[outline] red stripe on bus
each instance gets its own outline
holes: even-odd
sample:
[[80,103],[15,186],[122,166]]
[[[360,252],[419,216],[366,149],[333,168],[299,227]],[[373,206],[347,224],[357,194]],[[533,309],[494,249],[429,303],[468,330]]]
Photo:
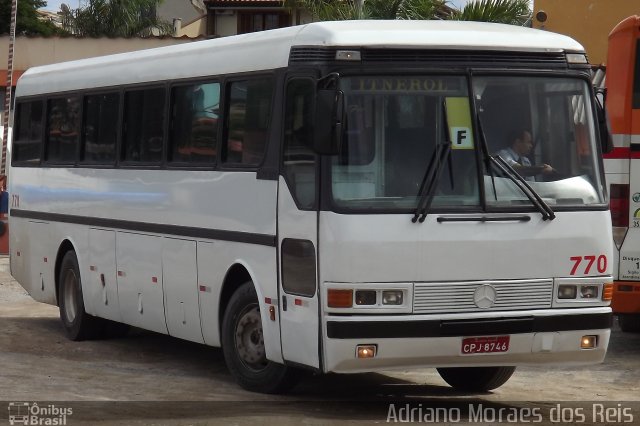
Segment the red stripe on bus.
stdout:
[[631,151],[630,148],[626,147],[616,147],[609,153],[604,153],[603,156],[604,159],[626,159],[630,158]]
[[603,156],[604,159],[640,159],[640,151],[634,151],[627,147],[616,147],[609,153],[604,153]]

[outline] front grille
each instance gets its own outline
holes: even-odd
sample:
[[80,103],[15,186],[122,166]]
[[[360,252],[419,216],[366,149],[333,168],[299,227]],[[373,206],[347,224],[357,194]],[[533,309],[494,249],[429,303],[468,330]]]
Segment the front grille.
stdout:
[[[428,313],[452,313],[542,309],[551,308],[553,293],[553,280],[535,280],[521,281],[489,281],[438,283],[415,283],[414,288],[414,294],[413,313],[419,314]],[[492,286],[495,291],[495,302],[491,307],[485,308],[478,307],[474,301],[474,295],[477,289],[486,285]]]

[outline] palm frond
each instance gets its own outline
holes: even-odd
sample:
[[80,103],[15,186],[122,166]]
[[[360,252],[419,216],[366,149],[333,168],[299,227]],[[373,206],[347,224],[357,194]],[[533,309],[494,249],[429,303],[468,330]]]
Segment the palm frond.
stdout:
[[453,19],[468,21],[479,21],[486,22],[503,23],[515,25],[525,25],[530,20],[532,11],[531,11],[528,0],[476,0],[470,2],[461,10],[454,14]]

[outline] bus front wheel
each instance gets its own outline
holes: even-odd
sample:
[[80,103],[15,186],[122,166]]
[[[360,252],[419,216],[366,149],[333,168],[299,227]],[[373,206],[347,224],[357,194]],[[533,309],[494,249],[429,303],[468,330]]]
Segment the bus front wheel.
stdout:
[[222,346],[226,365],[240,386],[249,391],[265,393],[283,393],[295,385],[297,377],[296,371],[290,367],[270,361],[266,357],[261,318],[257,296],[252,282],[247,282],[238,288],[231,298],[224,314],[222,329]]
[[437,370],[440,375],[449,385],[458,390],[483,392],[495,389],[501,386],[511,377],[514,372],[516,367],[463,367],[459,368],[438,368]]
[[58,296],[60,316],[67,336],[70,340],[77,341],[96,338],[101,336],[103,329],[103,323],[101,319],[90,315],[85,312],[80,274],[77,257],[74,251],[69,251],[64,255],[61,265],[59,276],[59,285]]

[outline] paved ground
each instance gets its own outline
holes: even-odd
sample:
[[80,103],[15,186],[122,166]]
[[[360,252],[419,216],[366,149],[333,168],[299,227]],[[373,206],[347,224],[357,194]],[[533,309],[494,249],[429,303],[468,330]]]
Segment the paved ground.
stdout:
[[[241,390],[233,381],[224,364],[221,350],[142,331],[135,331],[125,338],[84,342],[70,342],[65,337],[59,321],[57,307],[34,302],[8,274],[8,258],[0,258],[0,402],[0,422],[6,422],[3,405],[19,401],[58,401],[54,403],[40,402],[40,408],[47,408],[54,418],[64,406],[75,410],[65,419],[67,424],[266,424],[385,423],[389,415],[402,421],[400,409],[408,405],[423,422],[429,407],[448,408],[449,421],[455,422],[456,407],[463,407],[462,417],[477,416],[480,408],[489,409],[480,420],[492,424],[491,414],[502,408],[505,415],[511,410],[542,409],[543,424],[551,421],[555,404],[563,404],[556,412],[574,416],[573,421],[581,421],[580,414],[585,414],[585,424],[625,423],[625,407],[635,411],[633,423],[640,424],[640,334],[626,334],[615,327],[606,362],[600,365],[576,368],[520,368],[507,384],[493,392],[484,394],[460,394],[448,387],[432,368],[383,374],[335,375],[307,378],[288,396],[274,396],[255,394]],[[608,420],[600,408],[611,408]]]

